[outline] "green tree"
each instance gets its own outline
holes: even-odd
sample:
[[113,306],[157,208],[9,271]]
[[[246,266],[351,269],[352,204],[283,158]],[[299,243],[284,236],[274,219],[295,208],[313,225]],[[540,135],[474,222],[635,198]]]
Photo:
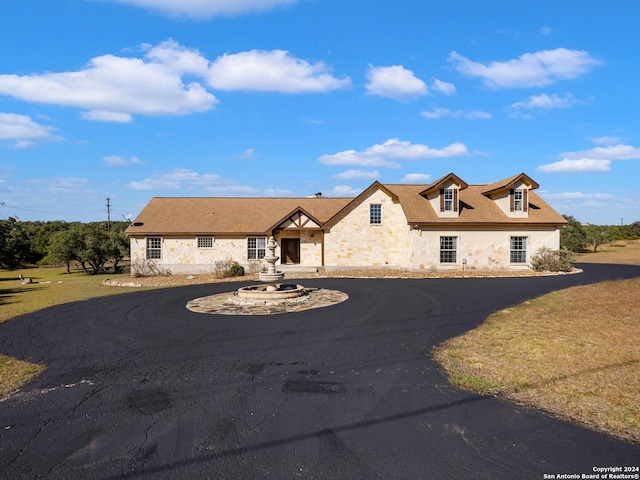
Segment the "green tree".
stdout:
[[568,221],[567,225],[563,226],[560,232],[560,243],[562,248],[574,252],[579,252],[583,251],[587,244],[586,234],[580,222],[571,216],[563,215],[563,217]]
[[598,247],[614,240],[617,233],[612,227],[586,224],[582,226],[582,228],[585,234],[587,244],[593,247],[594,252],[596,252]]
[[31,243],[23,227],[22,223],[13,218],[5,220],[0,220],[0,264],[8,268],[15,268],[25,263],[30,259],[31,253]]
[[[81,264],[80,253],[84,245],[83,233],[81,225],[77,224],[66,230],[61,230],[56,232],[51,235],[47,248],[47,254],[41,263],[52,264],[66,264],[67,269],[67,273],[70,273],[71,264],[75,261]],[[86,267],[83,269],[86,271]]]

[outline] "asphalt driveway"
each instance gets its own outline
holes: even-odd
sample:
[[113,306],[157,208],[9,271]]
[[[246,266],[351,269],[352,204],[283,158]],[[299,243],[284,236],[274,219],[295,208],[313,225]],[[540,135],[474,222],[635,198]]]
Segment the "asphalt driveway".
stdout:
[[238,288],[236,284],[215,284],[136,293],[59,306],[16,319],[0,326],[0,353],[48,365],[49,369],[17,393],[0,403],[0,479],[106,479],[294,479],[543,479],[545,474],[590,474],[594,467],[639,465],[640,448],[495,398],[479,396],[452,388],[427,352],[443,340],[474,328],[494,311],[556,289],[603,280],[640,276],[640,267],[583,265],[585,272],[578,275],[528,278],[395,280],[391,279],[305,279],[304,285],[341,290],[349,295],[349,301],[331,307],[292,314],[265,316],[225,316],[190,313],[184,306],[191,299]]

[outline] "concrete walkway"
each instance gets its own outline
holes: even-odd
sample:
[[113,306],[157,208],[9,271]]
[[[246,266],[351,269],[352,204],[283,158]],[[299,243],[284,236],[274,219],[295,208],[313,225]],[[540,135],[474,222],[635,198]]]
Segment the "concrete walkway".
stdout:
[[19,318],[0,326],[0,353],[48,365],[49,369],[19,392],[0,403],[0,479],[296,479],[543,479],[545,474],[590,474],[594,467],[638,465],[640,448],[495,398],[479,396],[452,388],[428,354],[433,345],[477,326],[492,312],[556,289],[603,280],[640,276],[640,267],[583,265],[584,274],[557,277],[417,280],[381,279],[304,279],[305,286],[345,292],[350,299],[330,307],[276,315],[210,315],[189,311],[184,306],[191,300],[235,289],[238,284],[217,284],[132,293],[56,307]]

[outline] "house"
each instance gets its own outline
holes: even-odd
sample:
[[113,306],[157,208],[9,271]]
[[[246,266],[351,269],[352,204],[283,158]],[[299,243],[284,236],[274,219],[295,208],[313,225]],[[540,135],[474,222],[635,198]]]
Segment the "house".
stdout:
[[222,197],[178,198],[154,197],[125,231],[130,238],[132,260],[151,260],[174,273],[210,273],[215,262],[221,260],[233,260],[245,266],[258,263],[265,255],[266,238],[273,235],[278,245],[276,252],[282,269],[292,266],[334,269],[363,268],[388,268],[410,270],[459,270],[463,268],[481,270],[527,270],[531,256],[541,248],[559,249],[561,227],[567,222],[533,191],[540,186],[524,173],[487,185],[470,185],[452,173],[428,185],[383,184],[375,182],[355,198],[326,198],[319,195],[309,198],[228,198]]

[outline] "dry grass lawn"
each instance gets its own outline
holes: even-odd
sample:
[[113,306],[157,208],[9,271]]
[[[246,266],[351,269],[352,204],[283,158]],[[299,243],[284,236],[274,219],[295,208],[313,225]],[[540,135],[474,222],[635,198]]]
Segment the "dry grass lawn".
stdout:
[[[640,442],[640,278],[578,287],[549,294],[515,307],[495,313],[478,329],[444,343],[433,351],[434,358],[443,365],[453,384],[473,391],[505,397],[518,403],[541,409],[561,418],[567,419],[633,442]],[[640,264],[640,242],[631,242],[580,257],[579,262]]]

